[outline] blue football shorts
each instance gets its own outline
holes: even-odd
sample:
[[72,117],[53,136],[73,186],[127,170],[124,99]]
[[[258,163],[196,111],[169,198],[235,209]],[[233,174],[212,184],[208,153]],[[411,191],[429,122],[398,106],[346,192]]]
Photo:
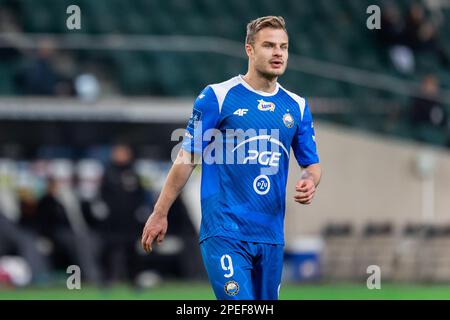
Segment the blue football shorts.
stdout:
[[205,239],[200,243],[200,247],[204,264],[211,284],[217,299],[222,300],[278,300],[282,273],[284,246],[278,244],[256,243],[215,236]]

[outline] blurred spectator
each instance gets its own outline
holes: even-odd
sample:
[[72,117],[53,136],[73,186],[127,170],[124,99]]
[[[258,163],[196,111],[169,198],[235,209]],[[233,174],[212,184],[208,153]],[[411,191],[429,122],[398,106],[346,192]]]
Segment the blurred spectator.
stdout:
[[423,7],[418,3],[414,3],[410,6],[406,20],[405,33],[406,45],[413,49],[415,53],[426,52],[426,51],[435,53],[443,65],[447,66],[449,62],[447,54],[441,44],[435,25],[426,18]]
[[18,84],[23,91],[24,94],[33,95],[73,95],[74,91],[72,81],[61,76],[54,68],[53,63],[56,54],[53,41],[46,39],[40,41],[36,54],[30,57],[27,64],[22,72],[20,72],[17,78]]
[[404,21],[401,16],[397,6],[393,2],[389,2],[383,7],[381,21],[381,28],[377,33],[379,40],[383,46],[387,48],[390,60],[393,65],[399,72],[406,73],[412,73],[415,68],[415,61],[412,49],[406,45],[405,33],[404,32],[405,28]]
[[5,90],[14,91],[14,76],[16,64],[20,61],[22,54],[15,41],[11,35],[12,35],[20,31],[12,9],[5,6],[0,5],[0,34],[2,35],[0,38],[0,67],[2,79],[0,81],[0,92],[4,92],[5,88],[10,88]]
[[431,74],[423,78],[420,89],[420,96],[412,99],[411,106],[411,120],[414,125],[423,124],[427,124],[436,127],[445,127],[447,120],[447,116],[446,111],[439,99],[439,83],[437,77]]
[[[28,225],[22,223],[23,213],[21,209],[23,208],[22,203],[27,202],[27,213],[31,217],[33,209],[33,202],[28,195],[21,192],[18,197],[16,192],[18,181],[18,174],[17,167],[14,161],[7,159],[0,159],[0,257],[3,255],[20,256],[24,259],[31,272],[27,277],[31,279],[34,283],[39,284],[48,280],[48,275],[49,268],[45,254],[39,250],[39,239],[38,235],[33,228],[25,227]],[[26,198],[26,202],[21,200]],[[31,221],[32,218],[26,220]],[[22,283],[24,285],[29,283]]]
[[51,178],[48,182],[48,186],[45,194],[40,200],[38,204],[39,225],[40,231],[42,234],[51,238],[58,233],[60,229],[71,229],[70,223],[67,217],[67,215],[63,206],[58,200],[57,197],[58,186],[56,180]]
[[30,59],[29,64],[21,75],[20,74],[19,82],[21,82],[24,94],[37,95],[54,95],[57,81],[57,76],[51,64],[51,60],[54,53],[53,44],[47,39],[40,43],[35,56]]
[[81,209],[87,224],[93,230],[97,230],[102,222],[106,217],[108,213],[106,206],[100,197],[100,186],[103,173],[103,167],[101,162],[93,159],[85,159],[78,162],[77,169],[77,192],[81,205]]
[[37,219],[37,198],[36,200],[29,189],[23,188],[19,188],[18,191],[19,202],[21,214],[20,219],[20,225],[29,230],[34,231],[38,230],[39,226],[39,223]]
[[95,254],[96,244],[93,237],[85,230],[80,226],[75,226],[76,221],[71,217],[67,207],[64,206],[61,200],[61,185],[53,178],[49,178],[46,194],[40,199],[37,209],[38,229],[41,235],[45,237],[51,241],[55,260],[62,257],[68,259],[70,263],[74,262],[79,265],[86,280],[97,284],[99,280],[99,272]]
[[442,10],[446,9],[450,7],[450,1],[446,0],[424,0],[424,4],[429,12],[431,13],[431,18],[434,24],[438,26],[439,26],[443,23],[444,17]]
[[431,53],[436,55],[442,65],[449,66],[449,59],[444,47],[442,46],[440,38],[438,34],[436,25],[427,18],[423,7],[418,3],[412,3],[404,20],[400,14],[397,6],[392,2],[387,2],[383,8],[382,13],[381,29],[377,33],[380,43],[387,48],[390,59],[394,67],[400,72],[409,74],[414,72],[417,58],[416,54]]
[[422,7],[419,3],[414,3],[409,7],[406,18],[405,35],[407,43],[406,44],[412,48],[416,48],[419,41],[419,34],[422,27],[425,22],[426,22],[424,9]]
[[140,183],[138,175],[135,171],[133,165],[133,153],[130,147],[123,144],[113,146],[111,157],[111,163],[106,167],[101,186],[101,196],[108,208],[108,215],[104,221],[100,228],[103,242],[102,257],[106,281],[128,280],[133,281],[137,271],[135,270],[136,246],[140,233],[140,224],[138,217],[140,210],[146,210],[145,201],[145,193]]
[[381,21],[381,28],[377,34],[381,42],[387,47],[404,44],[405,42],[403,37],[404,35],[404,23],[400,14],[398,7],[394,3],[388,2],[383,8],[382,12]]

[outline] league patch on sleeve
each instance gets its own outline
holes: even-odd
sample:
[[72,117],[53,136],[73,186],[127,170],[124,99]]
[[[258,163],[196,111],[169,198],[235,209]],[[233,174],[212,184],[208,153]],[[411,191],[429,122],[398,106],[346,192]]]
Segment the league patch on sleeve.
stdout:
[[189,121],[188,124],[188,128],[192,129],[196,129],[198,126],[199,121],[201,121],[202,116],[202,112],[194,108]]

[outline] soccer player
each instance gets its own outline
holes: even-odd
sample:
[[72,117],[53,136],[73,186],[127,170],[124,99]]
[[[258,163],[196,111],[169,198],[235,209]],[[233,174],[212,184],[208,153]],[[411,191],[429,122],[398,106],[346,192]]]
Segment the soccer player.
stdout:
[[196,99],[180,152],[170,171],[160,196],[143,230],[142,245],[147,252],[151,251],[153,242],[162,243],[167,230],[167,217],[169,209],[189,178],[199,158],[202,164],[202,179],[201,192],[202,220],[199,240],[203,261],[211,284],[217,299],[278,299],[283,263],[285,200],[290,152],[291,147],[298,163],[303,169],[296,186],[294,201],[306,205],[311,203],[322,174],[316,147],[312,116],[305,99],[283,88],[276,80],[284,73],[288,60],[288,36],[283,17],[269,16],[256,19],[248,24],[245,48],[248,58],[248,71],[244,76],[240,75],[221,83],[208,85]]

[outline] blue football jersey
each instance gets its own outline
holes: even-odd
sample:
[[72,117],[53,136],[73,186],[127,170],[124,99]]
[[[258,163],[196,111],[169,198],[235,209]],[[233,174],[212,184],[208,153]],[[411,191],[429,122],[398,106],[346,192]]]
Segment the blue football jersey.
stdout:
[[290,152],[291,147],[299,165],[303,167],[319,162],[317,151],[312,117],[306,100],[295,94],[290,92],[277,83],[275,91],[271,93],[255,90],[239,75],[227,81],[207,86],[195,101],[182,146],[184,150],[202,155],[202,172],[201,195],[202,217],[200,233],[200,242],[211,236],[223,236],[245,241],[276,244],[284,244],[284,224],[286,192]]

